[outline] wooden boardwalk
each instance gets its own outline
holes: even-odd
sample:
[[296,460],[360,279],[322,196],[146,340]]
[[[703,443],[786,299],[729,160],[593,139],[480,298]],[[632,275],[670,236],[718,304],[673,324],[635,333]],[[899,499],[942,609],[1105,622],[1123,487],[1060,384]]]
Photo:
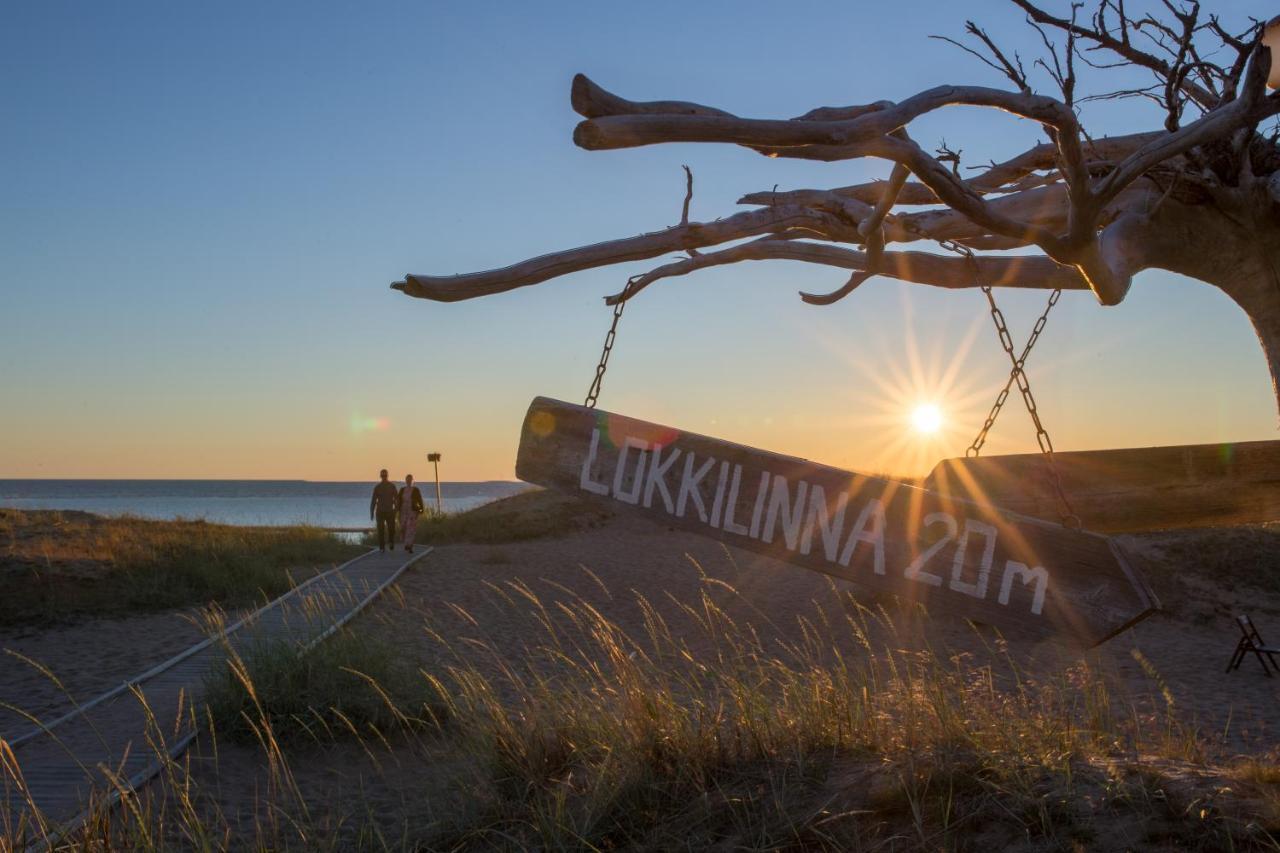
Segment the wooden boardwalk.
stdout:
[[[5,742],[0,739],[0,849],[5,849],[4,836],[23,833],[29,839],[51,839],[80,824],[92,806],[110,802],[156,775],[163,768],[162,756],[177,757],[196,736],[204,679],[214,667],[225,664],[227,643],[216,637],[201,643],[67,714],[6,742],[17,764],[17,774],[5,759]],[[342,626],[409,567],[432,551],[425,547],[412,554],[370,552],[311,579],[225,630],[226,639],[238,652],[264,641],[314,645]]]

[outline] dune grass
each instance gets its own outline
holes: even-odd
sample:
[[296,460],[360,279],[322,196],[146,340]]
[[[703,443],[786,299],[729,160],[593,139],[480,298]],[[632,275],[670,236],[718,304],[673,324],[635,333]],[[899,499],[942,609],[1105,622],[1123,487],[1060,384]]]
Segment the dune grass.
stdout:
[[1280,593],[1280,523],[1266,523],[1231,527],[1160,531],[1125,538],[1143,542],[1160,554],[1169,565],[1194,567],[1196,575],[1213,578],[1220,583],[1248,585],[1273,593]]
[[[179,845],[205,849],[614,850],[972,850],[1280,850],[1280,769],[1273,756],[1215,760],[1213,740],[1186,723],[1172,706],[1140,707],[1122,704],[1084,660],[1038,679],[1023,671],[998,638],[976,657],[943,649],[905,650],[912,615],[869,610],[851,602],[802,627],[797,641],[778,643],[723,609],[727,586],[709,579],[700,600],[676,604],[695,628],[674,633],[662,608],[640,598],[646,629],[631,636],[586,600],[546,602],[520,583],[494,588],[494,594],[532,626],[525,655],[511,660],[426,620],[419,627],[431,640],[433,662],[399,661],[391,648],[343,631],[308,656],[267,648],[245,655],[214,688],[210,730],[200,751],[217,754],[217,739],[248,733],[266,768],[250,816],[226,813],[215,795],[218,779],[171,762],[167,796],[135,799],[127,811],[96,816],[74,840],[76,844],[158,849]],[[319,767],[369,774],[334,803],[317,801],[303,778],[318,749],[339,749],[342,741],[358,750],[321,756]],[[375,790],[381,772],[398,808]]]
[[[611,511],[603,505],[560,493],[532,489],[461,513],[439,513],[430,511],[419,519],[416,540],[419,544],[488,543],[506,543],[567,534],[580,529],[597,526],[612,517]],[[365,542],[376,545],[376,537],[368,537]]]
[[156,610],[214,602],[234,608],[280,594],[292,586],[295,580],[360,553],[361,546],[345,543],[319,529],[310,527],[239,527],[196,521],[159,521],[129,517],[108,518],[77,512],[0,510],[0,625],[43,624],[62,619]]
[[413,666],[397,656],[388,642],[345,627],[312,649],[280,642],[258,644],[232,658],[229,665],[213,673],[203,686],[210,722],[220,736],[243,742],[256,742],[267,730],[279,741],[321,743],[371,736],[380,731],[391,731],[424,718],[441,722],[440,709],[430,707],[431,690]]

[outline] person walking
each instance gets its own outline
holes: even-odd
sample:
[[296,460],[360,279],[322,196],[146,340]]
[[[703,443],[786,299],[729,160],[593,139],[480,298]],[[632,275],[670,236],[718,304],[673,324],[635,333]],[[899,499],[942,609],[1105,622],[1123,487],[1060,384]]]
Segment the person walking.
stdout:
[[419,516],[425,511],[423,500],[420,490],[413,485],[414,477],[408,473],[405,477],[405,485],[398,493],[396,503],[399,513],[405,551],[412,553],[416,534],[416,528]]
[[394,550],[398,494],[395,485],[389,481],[387,469],[381,469],[380,474],[380,482],[374,487],[370,506],[370,520],[376,519],[377,532],[380,551],[385,551],[389,545]]

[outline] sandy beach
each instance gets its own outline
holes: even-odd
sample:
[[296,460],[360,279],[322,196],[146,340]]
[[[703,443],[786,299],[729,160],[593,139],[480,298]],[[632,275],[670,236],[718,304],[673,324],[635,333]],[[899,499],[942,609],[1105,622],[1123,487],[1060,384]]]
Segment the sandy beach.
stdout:
[[[458,662],[449,656],[464,648],[468,664],[496,675],[515,661],[529,662],[521,672],[555,681],[561,663],[546,645],[548,624],[569,638],[575,629],[564,605],[588,606],[641,642],[657,617],[700,662],[715,665],[718,651],[705,635],[703,595],[741,629],[757,632],[768,649],[779,655],[818,638],[852,660],[879,654],[931,653],[967,667],[992,666],[998,683],[1011,690],[1015,679],[1045,689],[1072,683],[1086,668],[1102,675],[1117,713],[1135,713],[1151,723],[1176,717],[1209,751],[1205,759],[1214,765],[1275,754],[1280,743],[1280,678],[1266,678],[1253,659],[1231,675],[1223,671],[1236,638],[1232,615],[1245,606],[1264,628],[1280,629],[1280,597],[1259,588],[1227,589],[1166,559],[1196,535],[1184,533],[1133,538],[1130,545],[1145,550],[1161,571],[1154,581],[1168,609],[1097,649],[1082,653],[1053,642],[1001,644],[991,631],[950,620],[917,619],[893,609],[891,603],[849,597],[851,585],[642,521],[615,519],[602,526],[530,542],[442,546],[400,580],[394,592],[354,623],[354,630],[379,639],[422,673],[441,673]],[[465,806],[464,781],[479,771],[433,739],[402,738],[380,747],[366,743],[298,744],[287,750],[294,780],[322,825],[341,835],[341,826],[368,821],[406,833],[429,832]],[[261,799],[272,790],[271,763],[257,747],[222,743],[215,748],[206,739],[193,750],[189,760],[198,788],[208,794],[204,809],[246,832],[261,831]],[[1180,765],[1174,774],[1183,784],[1212,788],[1218,778]],[[855,622],[866,630],[865,641],[847,627]],[[441,635],[453,651],[444,653]]]
[[[1248,611],[1265,634],[1280,632],[1280,596],[1270,578],[1275,526],[1165,532],[1121,537],[1124,547],[1144,557],[1164,609],[1095,649],[1081,650],[1056,639],[1003,638],[992,628],[920,613],[893,600],[879,600],[852,584],[647,521],[590,510],[549,492],[489,505],[457,528],[469,537],[496,541],[440,543],[349,627],[349,633],[392,657],[400,687],[465,669],[491,682],[498,702],[517,714],[539,714],[529,703],[529,683],[569,694],[578,689],[573,669],[602,665],[593,631],[606,624],[632,656],[657,647],[660,635],[681,649],[673,665],[722,669],[744,664],[722,640],[726,634],[753,638],[750,653],[801,666],[864,666],[886,662],[935,661],[964,680],[984,672],[997,692],[1066,697],[1067,707],[1078,707],[1095,683],[1105,685],[1108,713],[1130,718],[1126,724],[1193,745],[1196,760],[1128,756],[1145,774],[1157,765],[1193,799],[1222,786],[1219,768],[1280,754],[1280,678],[1267,678],[1252,657],[1236,673],[1223,672],[1238,635],[1234,615]],[[368,830],[432,839],[475,804],[473,791],[490,790],[492,781],[466,745],[414,732],[379,734],[370,728],[359,737],[290,740],[279,756],[251,742],[205,732],[182,759],[184,807],[239,840],[289,837],[287,829],[272,823],[302,804],[311,829],[346,845]],[[46,720],[203,639],[198,607],[72,622],[49,628],[12,627],[0,632],[0,700]],[[175,808],[175,783],[151,782],[141,798]],[[28,717],[10,708],[0,710],[0,736],[27,731]],[[866,788],[835,773],[822,785],[836,799]],[[281,761],[287,760],[291,806],[281,808]],[[583,624],[584,612],[600,617],[595,629]],[[57,684],[24,657],[56,674]]]

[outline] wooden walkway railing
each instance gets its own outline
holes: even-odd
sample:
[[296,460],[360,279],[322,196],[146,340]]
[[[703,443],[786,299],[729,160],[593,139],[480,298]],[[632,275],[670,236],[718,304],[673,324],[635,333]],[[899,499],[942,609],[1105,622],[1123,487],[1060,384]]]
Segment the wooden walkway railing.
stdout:
[[107,807],[157,774],[167,760],[180,755],[198,734],[204,679],[216,666],[225,665],[228,645],[238,651],[257,643],[278,641],[313,646],[340,628],[398,578],[401,573],[432,550],[428,547],[414,554],[372,551],[311,579],[225,629],[222,636],[210,638],[67,713],[6,742],[0,738],[0,849],[7,849],[3,838],[21,838],[38,846],[51,845],[84,822],[94,809]]

